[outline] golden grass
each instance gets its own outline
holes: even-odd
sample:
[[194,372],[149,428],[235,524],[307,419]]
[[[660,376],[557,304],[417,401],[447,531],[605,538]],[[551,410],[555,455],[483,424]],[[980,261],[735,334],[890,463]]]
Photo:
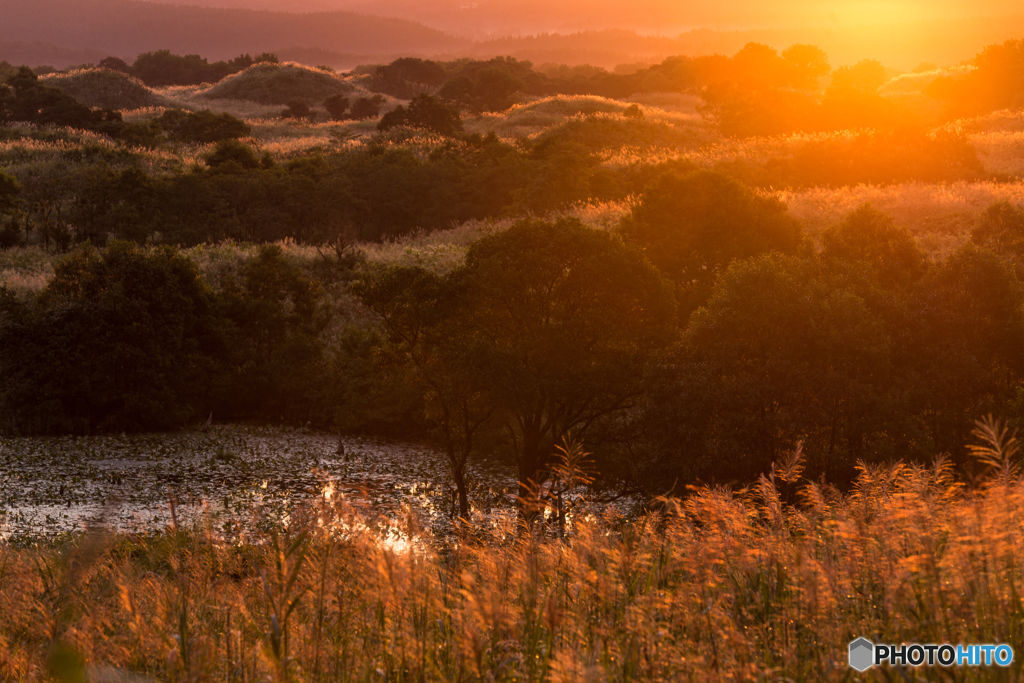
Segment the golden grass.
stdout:
[[0,250],[0,286],[7,286],[18,296],[25,297],[36,294],[44,288],[54,274],[55,259],[53,255],[45,251],[40,246],[23,247]]
[[262,63],[254,65],[240,72],[226,77],[201,94],[204,99],[221,100],[227,99],[246,100],[269,105],[284,105],[293,100],[301,100],[309,104],[320,104],[328,96],[350,93],[354,88],[345,78],[336,74],[292,62],[287,62],[280,64]]
[[944,257],[966,242],[981,213],[994,202],[1007,201],[1018,204],[1024,203],[1024,182],[997,183],[986,182],[958,182],[945,184],[907,183],[880,186],[864,185],[835,188],[820,187],[773,193],[786,203],[791,214],[803,223],[806,232],[816,238],[828,227],[839,222],[849,213],[864,203],[869,203],[875,208],[892,216],[897,224],[906,227],[917,239],[920,245],[934,257]]
[[1024,130],[1017,130],[1011,131],[1006,130],[970,134],[968,138],[974,146],[982,163],[987,171],[1015,177],[1024,176]]
[[[155,537],[90,533],[51,547],[1,547],[0,678],[29,682],[93,674],[113,676],[130,673],[161,681],[617,681],[851,680],[846,661],[847,642],[861,635],[875,642],[1020,643],[1024,628],[1019,589],[1024,578],[1024,489],[1008,441],[977,453],[992,473],[973,489],[956,480],[948,464],[863,466],[851,492],[844,494],[820,482],[792,482],[796,471],[774,473],[743,492],[703,488],[630,521],[611,508],[576,514],[564,539],[555,529],[498,518],[490,524],[465,525],[454,543],[436,546],[411,513],[397,526],[356,501],[333,498],[329,485],[317,503],[291,516],[288,527],[226,542],[212,528],[174,529]],[[967,668],[945,672],[962,681],[991,680],[991,670]],[[902,672],[875,669],[871,680],[902,679]]]
[[[504,112],[484,114],[464,120],[467,132],[487,133],[492,131],[504,139],[516,139],[535,136],[550,128],[574,117],[584,117],[598,115],[620,115],[631,103],[595,96],[578,96],[558,95],[542,98],[516,105]],[[665,123],[674,125],[700,127],[703,123],[699,116],[686,105],[677,110],[667,110],[641,102],[639,107],[647,120],[657,123]]]
[[636,163],[660,163],[675,159],[688,160],[700,166],[709,168],[726,162],[741,161],[754,165],[761,165],[773,159],[792,157],[795,152],[808,143],[822,142],[831,140],[848,141],[860,135],[861,131],[844,130],[824,133],[799,133],[781,136],[738,138],[720,138],[694,149],[666,148],[649,151],[626,148],[610,151],[604,155],[604,163],[613,166],[629,165]]
[[921,92],[937,78],[942,77],[961,78],[975,69],[974,65],[959,65],[914,73],[906,73],[897,75],[886,82],[879,91],[883,96]]
[[130,110],[162,104],[163,99],[139,80],[127,74],[102,68],[70,71],[43,76],[41,80],[44,84],[55,88],[73,97],[88,106],[114,110]]

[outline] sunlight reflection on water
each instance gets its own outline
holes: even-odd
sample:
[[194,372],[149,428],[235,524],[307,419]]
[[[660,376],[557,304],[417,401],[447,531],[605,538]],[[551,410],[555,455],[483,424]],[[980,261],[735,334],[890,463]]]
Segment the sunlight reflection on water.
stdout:
[[[234,426],[222,426],[203,432],[127,436],[0,439],[0,539],[49,537],[98,525],[121,531],[153,532],[167,528],[175,517],[180,525],[201,524],[226,535],[236,535],[268,521],[287,524],[294,509],[318,500],[330,503],[357,501],[374,515],[381,541],[396,550],[408,549],[410,541],[401,521],[411,514],[420,528],[439,534],[448,526],[456,503],[443,453],[421,444],[355,438],[344,441],[346,457],[337,455],[337,436],[304,431]],[[469,472],[473,481],[489,483],[473,489],[474,515],[482,519],[513,510],[515,479],[507,468],[477,468]]]

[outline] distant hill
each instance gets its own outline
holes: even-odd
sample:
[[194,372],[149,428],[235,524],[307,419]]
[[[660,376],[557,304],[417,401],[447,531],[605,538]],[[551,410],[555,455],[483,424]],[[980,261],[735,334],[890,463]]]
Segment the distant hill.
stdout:
[[227,59],[242,53],[258,53],[292,46],[315,47],[350,53],[373,54],[430,54],[455,50],[466,45],[466,41],[410,21],[369,16],[350,12],[330,12],[309,14],[177,6],[124,0],[0,0],[0,41],[44,42],[70,49],[100,51],[130,59],[139,53],[165,48],[177,53],[197,53],[211,59]]
[[[506,55],[537,64],[590,64],[610,69],[619,65],[658,62],[670,55],[734,54],[748,42],[764,43],[779,49],[798,43],[818,45],[828,53],[833,67],[876,58],[888,66],[907,71],[924,62],[947,67],[972,58],[982,47],[1024,35],[1024,14],[1000,17],[949,19],[872,25],[784,28],[751,28],[743,30],[693,29],[669,36],[640,33],[625,20],[615,29],[488,37],[487,27],[469,33],[486,39],[468,40],[404,19],[379,17],[347,11],[301,13],[152,3],[133,0],[0,0],[0,61],[61,67],[97,61],[109,53],[132,61],[137,54],[166,48],[177,54],[197,53],[213,61],[248,53],[275,52],[283,59],[346,70],[362,64],[387,63],[405,55],[447,60],[464,57],[483,58]],[[339,6],[414,16],[414,0],[350,0],[298,0],[284,6],[292,10]],[[458,8],[464,19],[476,11],[515,13],[516,2],[535,3],[540,0],[432,2],[425,3],[422,11]],[[282,4],[284,0],[162,0],[176,2]],[[550,2],[550,11],[565,13],[567,6]],[[594,0],[596,8],[624,0]],[[734,10],[749,0],[729,0]],[[948,10],[961,0],[941,0]],[[655,0],[639,0],[633,11]]]
[[842,31],[873,24],[918,24],[933,21],[959,22],[980,17],[1002,17],[1022,12],[1021,0],[790,0],[784,2],[766,2],[762,0],[716,0],[712,2],[688,0],[216,0],[159,0],[179,4],[304,12],[336,10],[353,11],[375,16],[403,18],[451,33],[478,40],[501,36],[605,30],[611,28],[634,30],[643,34],[675,35],[697,28],[713,28],[722,32],[805,27],[820,27]]
[[0,61],[5,61],[14,65],[28,65],[35,66],[48,65],[59,69],[89,63],[96,63],[110,54],[102,50],[83,48],[67,48],[43,42],[5,41],[0,39]]
[[991,18],[935,21],[911,24],[890,24],[849,28],[812,28],[756,29],[737,31],[698,29],[685,32],[673,38],[640,35],[630,30],[610,30],[500,38],[475,43],[470,47],[454,51],[445,57],[460,56],[485,57],[507,55],[540,63],[588,64],[610,68],[623,63],[658,61],[672,55],[734,54],[749,42],[763,43],[780,50],[797,43],[817,45],[826,51],[833,66],[852,64],[866,58],[881,60],[887,66],[909,71],[922,62],[930,62],[945,66],[971,59],[985,46],[1024,36],[1024,14],[995,19]]

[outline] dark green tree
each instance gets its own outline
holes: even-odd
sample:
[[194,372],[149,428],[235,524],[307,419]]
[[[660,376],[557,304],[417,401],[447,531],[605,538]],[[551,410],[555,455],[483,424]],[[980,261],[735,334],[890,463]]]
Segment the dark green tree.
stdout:
[[872,434],[886,423],[881,417],[889,376],[889,339],[882,322],[852,290],[821,272],[813,261],[771,254],[733,263],[718,282],[707,305],[694,312],[679,349],[650,405],[652,429],[661,436],[651,468],[663,481],[704,479],[749,481],[770,469],[771,464],[802,441],[811,471],[838,482],[849,479],[855,459],[874,460],[890,452],[875,453]]
[[194,265],[171,248],[147,252],[131,244],[114,242],[102,254],[86,244],[57,265],[53,279],[41,295],[38,306],[0,324],[0,401],[14,431],[25,433],[163,430],[179,427],[209,410],[208,394],[226,347],[211,292],[204,286]]
[[351,101],[346,97],[342,95],[335,95],[327,98],[324,102],[324,106],[332,120],[339,121],[345,120],[349,114],[348,110]]
[[435,432],[446,453],[459,501],[459,515],[465,519],[469,518],[467,467],[475,451],[477,434],[497,411],[490,393],[490,387],[473,362],[479,342],[464,321],[472,312],[466,308],[468,300],[460,278],[440,276],[418,267],[393,266],[372,272],[354,287],[360,299],[376,313],[383,324],[390,343],[379,347],[381,355],[391,359],[391,373],[404,365],[411,367],[424,399],[425,416],[435,427]]
[[989,248],[1019,264],[1024,260],[1024,210],[1019,206],[1003,200],[990,206],[982,213],[977,225],[971,233],[971,240],[976,244]]
[[435,98],[425,94],[413,98],[408,107],[400,106],[384,115],[378,124],[377,129],[382,132],[398,127],[405,127],[425,130],[448,136],[453,136],[463,131],[463,124],[456,110]]
[[224,409],[238,417],[255,417],[299,423],[310,421],[320,412],[314,401],[323,391],[322,385],[326,374],[324,346],[320,336],[330,321],[331,313],[321,286],[302,272],[277,245],[260,246],[257,256],[244,265],[239,279],[228,278],[223,284],[223,314],[229,322],[230,372],[217,394]]
[[652,262],[677,285],[682,314],[686,315],[706,301],[717,277],[733,261],[772,251],[794,254],[803,237],[800,226],[787,212],[785,205],[773,198],[761,197],[731,178],[711,171],[699,171],[689,174],[668,173],[652,183],[641,195],[631,214],[622,223],[621,230],[628,240],[638,245]]
[[14,215],[15,210],[19,204],[19,195],[22,187],[14,177],[0,170],[0,249],[16,246],[21,242],[21,229]]
[[645,391],[646,368],[654,353],[665,346],[674,331],[674,302],[669,289],[655,269],[639,253],[608,234],[585,227],[577,220],[563,219],[556,222],[524,221],[507,230],[484,238],[470,246],[464,268],[455,276],[463,280],[467,299],[464,323],[476,339],[474,354],[467,361],[489,389],[498,408],[517,462],[521,495],[526,497],[530,484],[544,481],[555,444],[570,433],[585,440],[598,421],[632,409]]
[[871,272],[877,277],[879,285],[885,289],[907,289],[925,274],[928,264],[927,257],[907,230],[896,226],[891,217],[865,204],[849,214],[842,223],[827,230],[822,236],[823,256],[826,260],[834,260],[854,264],[857,268]]

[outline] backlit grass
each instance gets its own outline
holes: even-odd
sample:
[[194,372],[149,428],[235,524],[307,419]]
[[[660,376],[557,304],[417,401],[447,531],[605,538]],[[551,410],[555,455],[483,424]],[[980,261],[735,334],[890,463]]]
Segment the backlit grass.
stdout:
[[[0,599],[6,610],[0,624],[0,675],[7,680],[36,681],[125,672],[167,681],[588,681],[849,680],[846,644],[859,635],[878,642],[1010,643],[1019,653],[1024,629],[1021,598],[1024,486],[1015,465],[1015,444],[990,423],[983,426],[980,467],[988,472],[971,486],[955,478],[948,463],[863,466],[850,492],[799,479],[799,461],[793,460],[745,491],[700,488],[682,500],[663,500],[648,514],[629,520],[611,510],[577,514],[564,538],[553,528],[499,520],[487,526],[466,526],[455,545],[440,547],[428,543],[413,518],[384,537],[375,530],[370,509],[326,491],[318,503],[291,517],[287,528],[270,527],[241,545],[228,545],[203,526],[146,537],[87,533],[51,547],[0,547]],[[992,671],[968,668],[947,672],[957,680],[992,680]],[[874,668],[865,679],[890,680],[902,673]],[[1019,660],[1006,674],[1009,681],[1020,674]]]

